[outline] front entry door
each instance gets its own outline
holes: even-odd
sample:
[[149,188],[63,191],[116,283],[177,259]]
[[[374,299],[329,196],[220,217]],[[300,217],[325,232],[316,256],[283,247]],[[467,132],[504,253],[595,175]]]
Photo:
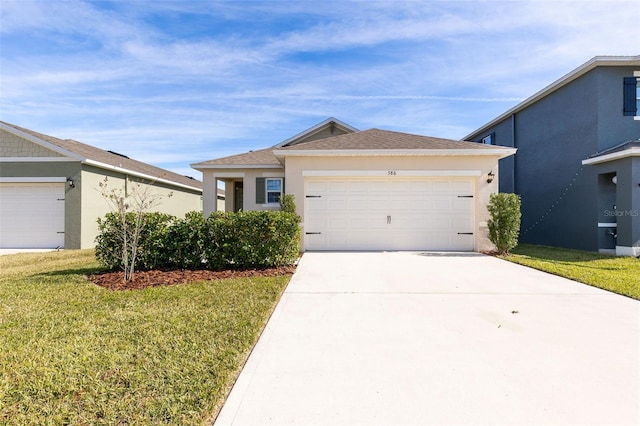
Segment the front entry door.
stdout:
[[239,212],[237,211],[243,210],[243,182],[239,181],[238,182],[234,182],[234,212]]

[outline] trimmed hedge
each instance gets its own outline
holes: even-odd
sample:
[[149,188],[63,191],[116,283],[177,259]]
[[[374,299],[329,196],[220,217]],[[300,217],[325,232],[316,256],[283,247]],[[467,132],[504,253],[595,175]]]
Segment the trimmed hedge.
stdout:
[[[139,240],[136,270],[163,269],[230,269],[264,268],[292,264],[298,258],[300,237],[299,218],[295,213],[276,211],[250,211],[237,213],[225,212],[215,212],[206,220],[201,212],[190,212],[182,219],[162,213],[144,213],[142,229]],[[115,213],[109,213],[102,219],[98,219],[100,233],[96,239],[96,258],[105,268],[113,270],[122,268],[122,227],[119,216]],[[132,223],[135,218],[134,213],[129,213],[126,220]]]
[[206,229],[208,240],[205,245],[204,255],[209,269],[242,268],[260,268],[290,264],[296,261],[299,251],[300,234],[299,225],[299,219],[296,213],[267,211],[242,211],[236,213],[218,212],[212,213],[207,220]]

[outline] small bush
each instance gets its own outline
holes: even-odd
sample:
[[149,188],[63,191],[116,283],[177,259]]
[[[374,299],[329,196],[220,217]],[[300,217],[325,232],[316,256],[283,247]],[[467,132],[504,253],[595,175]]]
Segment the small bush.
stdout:
[[261,268],[291,264],[298,258],[300,237],[299,218],[295,213],[266,211],[248,211],[235,213],[225,212],[215,212],[207,220],[206,226],[207,242],[205,246],[205,256],[208,268],[213,269],[238,268]]
[[164,267],[170,268],[191,269],[203,268],[203,263],[205,240],[205,227],[206,221],[203,213],[194,211],[186,214],[184,219],[175,219],[169,227],[165,239],[165,249],[168,254],[168,262]]
[[143,224],[139,240],[137,268],[141,270],[148,270],[168,267],[171,257],[171,253],[167,246],[168,240],[166,237],[171,225],[176,219],[176,217],[165,213],[154,212],[143,214]]
[[[143,213],[140,234],[138,241],[136,268],[142,270],[146,270],[164,266],[168,261],[168,253],[165,247],[166,235],[170,223],[176,217],[162,213]],[[124,269],[123,258],[123,239],[126,234],[122,229],[122,222],[119,213],[112,212],[107,214],[102,218],[98,218],[99,233],[96,239],[96,257],[102,266],[111,270]],[[126,223],[133,227],[137,213],[130,212],[126,214]],[[129,258],[131,258],[134,248],[131,244],[127,244]]]
[[280,203],[280,210],[283,212],[292,213],[296,214],[296,210],[295,197],[293,194],[284,194],[282,195],[281,195],[279,203]]
[[521,220],[521,201],[519,196],[515,194],[505,193],[491,194],[488,208],[491,218],[488,222],[489,235],[489,239],[496,247],[497,251],[501,254],[507,254],[512,249],[517,246]]

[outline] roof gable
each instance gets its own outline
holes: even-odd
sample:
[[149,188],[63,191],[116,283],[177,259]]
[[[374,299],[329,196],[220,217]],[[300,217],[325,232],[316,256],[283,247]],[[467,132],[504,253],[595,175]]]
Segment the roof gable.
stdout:
[[274,146],[274,148],[297,145],[303,143],[310,142],[329,137],[350,133],[357,132],[357,129],[333,117],[330,117],[325,120],[304,131],[297,134]]
[[61,139],[29,130],[9,123],[0,122],[0,128],[60,154],[73,158],[85,164],[104,169],[113,170],[139,177],[195,190],[202,190],[202,183],[197,180],[145,163],[108,151],[70,139]]

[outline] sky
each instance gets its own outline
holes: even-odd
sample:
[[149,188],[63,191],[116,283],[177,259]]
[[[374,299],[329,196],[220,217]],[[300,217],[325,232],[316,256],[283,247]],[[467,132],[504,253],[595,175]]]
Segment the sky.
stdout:
[[587,1],[344,1],[205,1],[125,0],[120,1],[2,0],[0,4],[0,120],[63,139],[73,139],[186,175],[202,178],[189,164],[272,146],[332,116],[361,130],[376,128],[454,139],[459,139],[597,55],[640,55],[640,1],[613,0]]

